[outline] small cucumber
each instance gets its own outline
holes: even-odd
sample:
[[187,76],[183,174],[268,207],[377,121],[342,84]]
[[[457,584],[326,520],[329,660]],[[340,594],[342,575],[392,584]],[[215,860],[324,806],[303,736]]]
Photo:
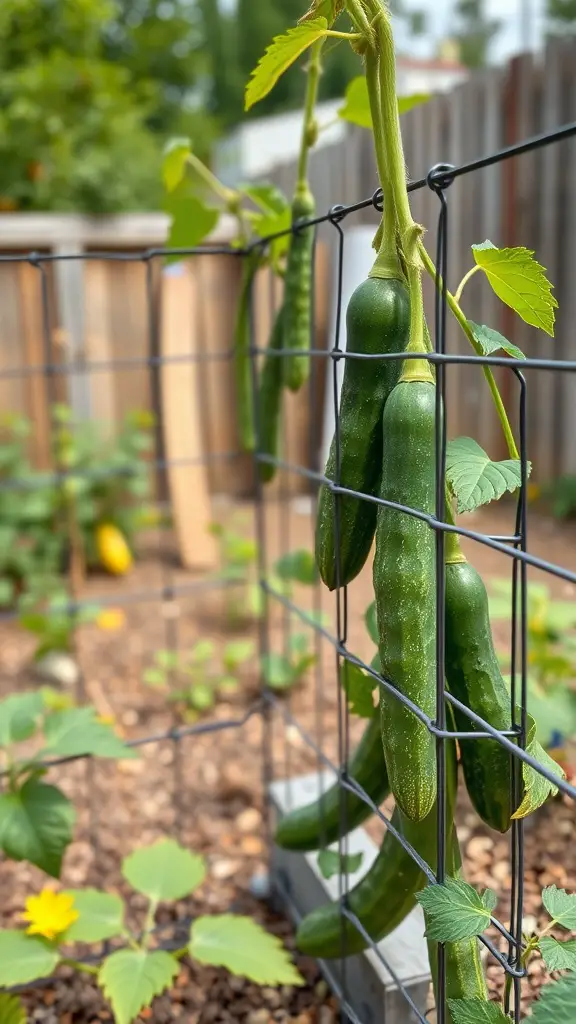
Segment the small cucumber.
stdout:
[[[363,878],[348,894],[347,905],[376,943],[394,930],[404,919],[416,904],[415,894],[426,885],[426,876],[409,852],[405,850],[391,832],[387,831],[376,859]],[[342,935],[345,934],[345,955],[353,955],[367,948],[366,940],[348,919],[342,919],[340,903],[333,902],[316,909],[304,918],[297,931],[296,942],[298,949],[307,955],[325,958],[339,957],[342,953]],[[437,849],[436,810],[435,804],[426,819],[416,823],[405,817],[398,807],[393,811],[392,823],[434,872],[436,868]],[[451,830],[457,782],[455,748],[451,743],[447,748],[447,827]]]
[[[511,728],[511,698],[501,674],[493,643],[486,588],[478,573],[467,561],[446,565],[446,677],[449,690],[460,701],[496,729],[505,730]],[[507,832],[514,808],[513,801],[511,756],[495,739],[459,740],[465,782],[472,802],[478,814],[491,827],[500,832]],[[453,708],[459,731],[483,731],[462,712]]]
[[[259,440],[258,449],[260,453],[277,457],[282,393],[282,357],[272,354],[281,350],[283,345],[283,328],[284,324],[283,307],[280,307],[276,315],[261,373],[259,388],[258,419],[258,428]],[[277,468],[273,463],[259,462],[259,475],[263,483],[269,482],[274,478]]]
[[[388,395],[399,379],[402,367],[401,360],[363,360],[347,359],[345,363],[339,414],[340,458],[340,484],[358,492],[377,496],[382,469],[382,412]],[[370,354],[404,352],[409,338],[409,302],[406,286],[400,281],[368,277],[352,294],[346,312],[347,352]],[[339,530],[340,586],[346,585],[360,572],[369,554],[376,526],[377,506],[371,502],[341,495],[339,499]],[[336,541],[335,494],[325,485],[320,489],[316,529],[316,559],[321,577],[330,591],[336,588]],[[336,446],[333,437],[324,475],[333,482],[336,478]]]
[[[289,812],[280,822],[276,831],[275,842],[283,848],[304,851],[315,850],[337,841],[341,832],[341,784],[337,782],[324,793],[322,798]],[[369,721],[348,767],[349,776],[358,783],[378,807],[390,793],[385,769],[378,714]],[[372,814],[372,810],[365,800],[346,789],[346,828],[348,832],[357,827]]]
[[[428,524],[412,515],[382,505],[378,511],[373,577],[380,640],[379,647],[382,675],[432,719],[435,715],[436,663],[435,538]],[[386,402],[383,417],[384,446],[381,497],[429,514],[435,512],[435,385],[422,379],[406,379],[397,384]],[[434,738],[425,725],[391,693],[382,688],[380,701],[384,752],[391,789],[402,812],[415,822],[422,821],[430,812],[436,797],[436,754]]]
[[[292,391],[298,391],[309,377],[310,355],[304,354],[312,345],[312,267],[315,231],[314,227],[302,227],[295,230],[291,237],[286,267],[284,301],[284,348],[288,354],[282,359],[284,384]],[[309,190],[295,194],[292,205],[292,223],[313,218],[315,211],[315,201]]]

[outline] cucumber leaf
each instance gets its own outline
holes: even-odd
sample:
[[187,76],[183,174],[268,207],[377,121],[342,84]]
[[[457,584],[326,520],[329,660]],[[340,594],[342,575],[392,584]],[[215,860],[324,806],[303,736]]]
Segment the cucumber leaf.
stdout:
[[130,1024],[145,1006],[149,1006],[155,996],[163,992],[171,983],[179,970],[178,961],[167,952],[160,950],[151,951],[128,949],[121,949],[112,953],[103,963],[98,976],[99,984],[112,1006],[117,1024]]
[[542,330],[550,336],[554,336],[555,309],[559,305],[552,293],[552,286],[546,277],[545,270],[534,258],[534,252],[522,246],[511,248],[496,248],[489,240],[471,247],[476,263],[485,273],[495,293],[504,303],[512,308],[525,322]]
[[489,925],[491,914],[496,905],[496,894],[488,888],[481,895],[469,884],[460,879],[447,877],[444,884],[430,885],[415,895],[417,900],[424,910],[426,921],[426,937],[431,940],[445,942],[462,940],[480,935]]
[[201,963],[224,967],[234,974],[243,976],[259,984],[268,985],[301,985],[305,982],[292,962],[288,953],[278,938],[267,932],[251,918],[229,914],[197,917],[191,927],[189,947],[190,956]]
[[0,1024],[26,1024],[26,1014],[23,1005],[18,997],[5,993],[0,993]]
[[576,1018],[576,974],[569,974],[558,981],[544,986],[541,991],[541,995],[538,1001],[533,1004],[532,1015],[530,1019],[530,1024],[572,1024]]
[[517,359],[526,359],[525,354],[516,346],[510,342],[499,332],[484,325],[479,325],[468,319],[468,325],[471,329],[475,340],[479,346],[483,355],[491,355],[495,352],[502,350],[508,355]]
[[[338,117],[347,122],[372,131],[372,118],[367,85],[365,75],[360,75],[351,80],[347,86],[343,105],[338,110]],[[397,99],[399,115],[403,114],[420,104],[426,103],[430,98],[429,94],[419,93],[406,96],[401,96]]]
[[284,34],[276,36],[251,74],[245,90],[245,110],[249,109],[268,94],[282,75],[306,49],[318,40],[325,36],[328,30],[328,23],[325,17],[316,17],[290,29]]
[[327,21],[330,25],[335,20],[344,9],[344,0],[313,0],[309,9],[299,20],[299,24],[320,17],[325,17]]
[[187,159],[191,151],[191,143],[189,139],[185,138],[175,138],[168,141],[164,150],[162,168],[162,172],[164,184],[167,191],[171,192],[179,185],[183,178]]
[[489,456],[473,438],[461,437],[448,442],[446,462],[446,474],[449,485],[457,500],[458,512],[472,511],[482,505],[498,499],[507,491],[512,492],[518,489],[521,483],[521,465],[519,459],[510,459],[498,462],[492,462]]
[[[196,196],[179,194],[175,192],[165,201],[165,209],[172,219],[166,245],[167,249],[190,249],[199,245],[216,227],[220,215],[217,209],[207,206]],[[175,262],[184,258],[181,254],[166,256],[166,262]]]
[[576,939],[561,942],[550,936],[543,936],[539,942],[539,948],[546,965],[548,971],[567,970],[576,970]]
[[362,851],[352,854],[340,854],[335,850],[326,849],[319,852],[317,860],[318,867],[323,877],[327,880],[338,874],[352,874],[359,870],[362,863],[363,857]]
[[350,712],[364,718],[371,718],[375,713],[373,697],[373,692],[376,682],[373,678],[365,674],[359,666],[346,660],[342,663],[341,672],[342,685],[347,696]]
[[[512,816],[513,819],[520,819],[526,817],[543,805],[550,796],[555,796],[558,792],[558,788],[550,781],[529,765],[523,761],[522,767],[524,786],[524,796],[519,808]],[[563,780],[566,776],[562,768],[546,752],[536,738],[536,724],[532,716],[528,714],[529,727],[526,748],[527,752],[549,770]]]
[[452,1018],[453,1024],[508,1024],[510,1018],[504,1014],[499,1004],[480,999],[448,999],[448,1004]]
[[569,894],[563,889],[559,889],[554,884],[542,890],[542,901],[545,908],[553,921],[570,931],[576,930],[576,894]]

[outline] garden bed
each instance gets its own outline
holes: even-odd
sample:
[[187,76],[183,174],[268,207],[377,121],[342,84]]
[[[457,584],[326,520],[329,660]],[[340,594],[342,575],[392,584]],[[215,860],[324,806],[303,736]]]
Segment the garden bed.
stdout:
[[[136,846],[170,833],[207,859],[209,873],[196,898],[176,905],[175,917],[159,919],[170,935],[179,921],[206,912],[236,911],[251,914],[293,946],[293,929],[250,893],[251,884],[263,877],[266,865],[266,835],[262,782],[262,722],[256,712],[241,725],[180,740],[159,740],[142,747],[139,760],[119,762],[75,763],[58,768],[58,782],[77,807],[78,817],[75,839],[66,855],[62,880],[65,886],[95,885],[110,891],[126,892],[120,869],[121,858]],[[156,548],[152,540],[143,545],[142,556],[129,576],[119,581],[96,576],[88,581],[86,597],[107,597],[112,605],[124,595],[142,593],[143,600],[126,602],[123,626],[113,633],[88,625],[79,630],[78,651],[87,696],[104,715],[112,712],[126,739],[163,734],[175,723],[164,695],[142,685],[142,676],[158,650],[175,644],[184,651],[200,639],[212,639],[217,649],[233,636],[257,637],[256,623],[235,624],[234,633],[225,619],[222,589],[183,592],[159,601],[157,596],[168,581],[183,589],[195,584],[192,576],[175,567],[174,552],[165,540]],[[302,990],[265,990],[231,977],[224,971],[185,963],[170,994],[159,998],[142,1018],[160,1022],[176,1018],[200,1023],[241,1020],[254,1024],[288,1020],[331,1024],[336,1009],[314,964],[300,957],[296,960],[308,983]],[[576,855],[573,842],[573,810],[557,799],[527,824],[526,835],[525,918],[541,921],[541,888],[552,883],[576,890]],[[283,707],[309,736],[321,738],[324,752],[336,760],[338,708],[334,650],[328,642],[321,642],[321,670],[310,668],[305,682],[285,696]],[[502,900],[497,911],[506,925],[510,882],[508,839],[488,831],[463,799],[457,815],[469,882],[494,888]],[[90,979],[61,977],[55,984],[25,996],[31,1019],[59,1024],[110,1019],[110,1014]],[[296,727],[277,713],[271,726],[274,775],[281,777],[315,769],[319,761]],[[0,678],[3,694],[32,685],[30,666],[33,640],[12,623],[0,628]],[[0,906],[3,926],[15,922],[27,895],[39,890],[47,879],[28,865],[3,862],[0,873]],[[530,527],[530,551],[572,568],[576,568],[576,530],[535,517]],[[270,506],[268,543],[270,558],[276,557],[283,524],[285,549],[312,548],[311,517]],[[374,653],[361,617],[372,597],[370,569],[349,587],[349,649],[367,659]],[[240,692],[218,703],[209,718],[216,720],[242,719],[258,699],[255,661],[242,667]],[[467,552],[486,577],[506,575],[511,560],[479,545],[467,544]],[[499,534],[511,531],[513,510],[505,508],[475,516],[474,527]],[[539,961],[534,961],[524,988],[527,1001],[534,996],[542,980]],[[282,649],[284,612],[273,610],[272,643]],[[292,599],[300,606],[313,607],[313,588],[298,587]],[[558,598],[571,599],[575,589],[551,578],[550,587]],[[489,985],[502,987],[502,969],[488,964]],[[508,628],[500,622],[495,629],[497,643],[506,643]],[[322,593],[322,608],[332,617],[334,598]],[[351,718],[351,744],[362,731],[363,723]],[[376,840],[382,834],[378,823],[372,820],[368,829]],[[131,896],[131,914],[139,915],[138,897]],[[323,682],[320,702],[314,685]]]

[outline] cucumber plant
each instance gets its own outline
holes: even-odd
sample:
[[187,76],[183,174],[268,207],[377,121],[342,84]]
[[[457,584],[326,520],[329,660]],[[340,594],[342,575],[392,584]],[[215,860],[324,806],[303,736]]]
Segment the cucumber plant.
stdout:
[[[112,1008],[116,1024],[131,1024],[155,998],[173,985],[184,956],[204,964],[224,967],[229,971],[263,985],[303,985],[304,981],[278,938],[268,933],[249,917],[231,914],[197,916],[190,927],[186,944],[178,949],[159,948],[155,933],[156,915],[159,905],[189,898],[204,882],[208,868],[204,859],[168,838],[131,852],[122,863],[122,876],[133,890],[146,900],[146,909],[136,930],[126,923],[126,905],[120,895],[87,888],[56,892],[49,888],[29,897],[22,917],[28,927],[0,930],[0,986],[7,987],[29,984],[52,975],[60,965],[66,965],[93,977]],[[95,962],[83,960],[70,953],[77,944],[98,946],[111,940],[122,945]]]
[[110,759],[134,758],[137,754],[118,737],[110,724],[101,720],[91,706],[75,707],[67,696],[48,688],[35,691],[14,694],[0,701],[0,756],[5,787],[0,796],[0,848],[8,858],[17,861],[28,861],[55,878],[59,877],[64,854],[72,838],[76,815],[72,804],[60,788],[44,781],[52,759],[88,755]]
[[154,664],[143,673],[143,682],[150,687],[165,692],[169,700],[182,708],[185,720],[192,723],[202,714],[212,710],[218,699],[225,699],[239,691],[241,685],[240,670],[253,655],[255,648],[254,641],[247,638],[227,642],[222,648],[220,664],[215,665],[216,645],[208,639],[200,640],[188,651],[158,650],[154,656]]

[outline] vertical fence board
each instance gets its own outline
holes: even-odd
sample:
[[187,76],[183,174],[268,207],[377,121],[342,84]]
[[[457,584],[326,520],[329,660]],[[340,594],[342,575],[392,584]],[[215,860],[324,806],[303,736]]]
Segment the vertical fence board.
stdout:
[[[112,363],[115,355],[111,341],[111,319],[108,262],[95,260],[87,262],[84,275],[85,297],[86,354],[89,362]],[[90,402],[93,417],[100,423],[103,434],[113,433],[116,420],[115,372],[112,364],[110,370],[95,370],[89,376]]]
[[33,371],[26,379],[26,411],[34,426],[31,439],[31,454],[34,464],[43,468],[49,467],[51,462],[50,439],[50,414],[46,375],[40,370],[45,364],[42,313],[41,276],[37,269],[28,263],[19,263],[16,268],[23,343],[21,358],[25,359],[27,368]]

